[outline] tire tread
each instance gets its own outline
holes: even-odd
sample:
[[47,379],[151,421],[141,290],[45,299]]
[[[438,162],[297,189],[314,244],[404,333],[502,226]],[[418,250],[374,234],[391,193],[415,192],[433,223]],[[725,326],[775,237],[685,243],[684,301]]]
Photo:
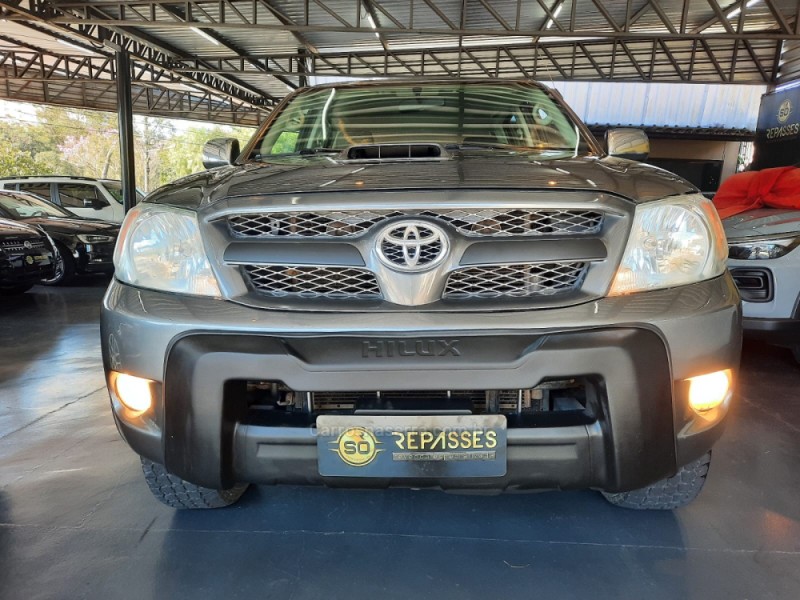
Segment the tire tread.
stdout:
[[604,497],[613,504],[625,508],[643,510],[671,510],[686,506],[698,496],[706,480],[710,465],[711,455],[710,451],[700,458],[680,468],[674,476],[664,479],[644,488],[626,492],[616,493],[602,492]]
[[203,509],[222,508],[234,504],[241,496],[247,487],[247,484],[240,484],[228,490],[218,490],[195,485],[167,472],[163,465],[141,458],[141,463],[145,480],[153,496],[166,505],[176,509]]

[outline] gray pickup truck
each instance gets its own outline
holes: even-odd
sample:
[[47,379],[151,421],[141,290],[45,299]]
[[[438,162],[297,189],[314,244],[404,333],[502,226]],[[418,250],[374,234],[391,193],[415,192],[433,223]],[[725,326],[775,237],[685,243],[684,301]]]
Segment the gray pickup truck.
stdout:
[[639,162],[648,152],[647,137],[638,130],[610,130],[604,150],[555,92],[533,82],[431,80],[322,86],[298,91],[281,104],[240,153],[236,140],[212,140],[203,152],[208,171],[181,179],[152,193],[125,218],[115,257],[116,275],[104,299],[102,317],[103,355],[114,418],[124,439],[140,455],[146,480],[156,498],[175,508],[213,508],[235,503],[248,484],[320,484],[343,487],[438,487],[450,490],[596,489],[615,505],[672,510],[693,500],[706,480],[712,444],[722,435],[742,346],[740,299],[726,267],[727,247],[721,224],[710,202],[679,177]]

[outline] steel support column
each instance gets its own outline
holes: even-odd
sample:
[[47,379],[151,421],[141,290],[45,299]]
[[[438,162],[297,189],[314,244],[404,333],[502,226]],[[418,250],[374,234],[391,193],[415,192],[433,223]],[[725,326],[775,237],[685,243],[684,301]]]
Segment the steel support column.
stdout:
[[131,66],[128,52],[124,50],[118,50],[116,54],[118,121],[120,148],[121,182],[124,209],[126,213],[135,205],[136,199],[134,139],[131,85]]

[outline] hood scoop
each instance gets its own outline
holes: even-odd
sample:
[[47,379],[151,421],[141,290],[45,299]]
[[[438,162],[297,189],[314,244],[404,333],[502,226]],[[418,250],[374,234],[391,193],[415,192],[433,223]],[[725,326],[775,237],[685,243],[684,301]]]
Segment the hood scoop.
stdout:
[[376,144],[351,146],[343,152],[343,159],[349,161],[362,161],[366,162],[387,161],[416,161],[445,160],[451,157],[441,145],[433,143],[412,143],[410,144]]

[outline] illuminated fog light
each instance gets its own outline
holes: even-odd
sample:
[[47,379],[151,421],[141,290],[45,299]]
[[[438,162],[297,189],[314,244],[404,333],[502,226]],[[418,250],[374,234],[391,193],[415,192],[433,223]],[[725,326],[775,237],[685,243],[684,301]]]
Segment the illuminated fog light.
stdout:
[[700,413],[709,411],[721,405],[728,398],[732,385],[732,373],[730,369],[711,373],[695,377],[689,379],[690,384],[689,393],[689,404],[692,409]]
[[150,380],[145,379],[126,374],[119,373],[115,378],[114,385],[117,397],[124,406],[134,412],[144,412],[150,409],[152,405],[152,396]]

